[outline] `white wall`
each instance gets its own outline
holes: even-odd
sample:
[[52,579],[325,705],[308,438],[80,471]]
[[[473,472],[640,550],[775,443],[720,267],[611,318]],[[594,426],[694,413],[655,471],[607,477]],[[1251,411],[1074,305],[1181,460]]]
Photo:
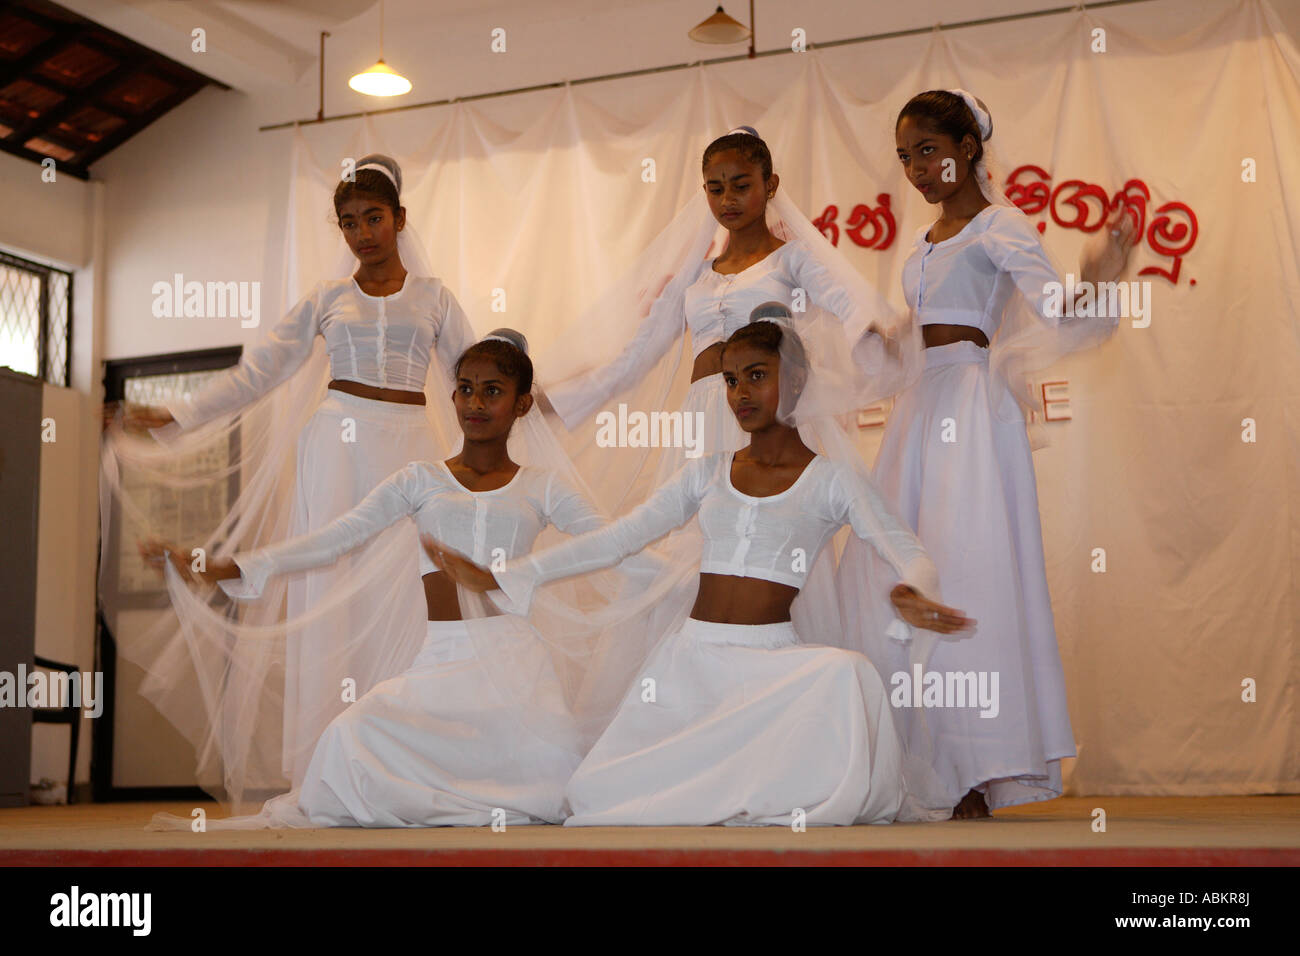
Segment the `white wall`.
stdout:
[[0,217],[0,247],[17,254],[64,267],[81,267],[89,264],[93,188],[90,183],[70,176],[55,176],[55,182],[42,182],[42,166],[6,153],[0,153],[0,195],[4,202],[4,215]]
[[[84,673],[94,670],[94,591],[85,585],[94,571],[97,513],[93,496],[87,501],[81,492],[86,484],[83,451],[88,437],[85,433],[95,419],[86,413],[87,397],[74,389],[44,386],[42,417],[52,420],[55,440],[41,445],[37,573],[36,654],[72,665]],[[66,778],[69,735],[66,725],[34,725],[31,776],[33,783],[45,777],[61,782]],[[78,780],[89,781],[92,722],[83,716],[78,747]],[[95,435],[88,436],[93,449]]]
[[[73,271],[73,308],[71,316],[72,370],[71,387],[44,386],[43,416],[54,422],[54,441],[42,444],[37,582],[36,653],[90,671],[94,663],[94,576],[98,528],[95,476],[97,472],[99,372],[97,320],[95,274],[96,248],[103,249],[96,216],[104,186],[56,173],[53,183],[43,179],[40,165],[0,153],[0,197],[6,213],[0,217],[0,249]],[[31,781],[47,777],[61,781],[66,776],[68,737],[66,726],[37,725],[33,731]],[[91,724],[83,719],[80,734],[77,780],[89,781]]]

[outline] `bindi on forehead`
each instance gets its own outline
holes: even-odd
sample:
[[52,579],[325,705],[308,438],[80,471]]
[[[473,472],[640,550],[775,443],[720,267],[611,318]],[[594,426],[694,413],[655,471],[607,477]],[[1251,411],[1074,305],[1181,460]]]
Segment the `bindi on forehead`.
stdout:
[[723,370],[733,373],[738,370],[742,372],[761,367],[767,367],[773,361],[773,356],[760,352],[758,357],[754,359],[755,348],[739,345],[733,345],[728,347],[723,363]]
[[387,208],[381,205],[374,205],[364,208],[360,213],[346,212],[341,213],[341,218],[351,218],[358,215],[363,216],[386,212]]
[[731,149],[714,154],[709,160],[708,167],[710,171],[716,170],[721,171],[738,168],[743,171],[736,175],[745,175],[752,174],[752,171],[761,169],[761,164],[747,159],[737,150]]

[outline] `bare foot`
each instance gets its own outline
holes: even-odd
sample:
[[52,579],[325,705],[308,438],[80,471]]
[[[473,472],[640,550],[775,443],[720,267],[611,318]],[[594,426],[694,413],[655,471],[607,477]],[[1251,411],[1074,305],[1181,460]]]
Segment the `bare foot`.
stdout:
[[983,794],[976,790],[971,789],[953,810],[952,819],[968,819],[989,818],[991,815]]

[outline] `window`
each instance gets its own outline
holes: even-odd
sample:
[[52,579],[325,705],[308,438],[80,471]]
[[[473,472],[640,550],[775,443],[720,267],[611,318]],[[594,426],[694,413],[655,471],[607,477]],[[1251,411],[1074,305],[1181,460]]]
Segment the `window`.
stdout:
[[[162,487],[123,464],[120,479],[124,495],[134,504],[131,509],[120,509],[115,499],[109,524],[110,540],[104,544],[119,559],[101,579],[101,587],[111,590],[119,607],[166,607],[165,587],[155,569],[144,564],[137,551],[137,541],[150,536],[177,542],[198,542],[206,539],[228,514],[239,492],[239,474],[233,473],[223,480],[197,481],[184,491]],[[185,353],[110,361],[105,364],[105,400],[147,404],[163,404],[180,397],[193,395],[224,369],[238,362],[242,349],[236,346]],[[221,475],[229,470],[229,463],[238,456],[238,430],[227,437],[216,439],[206,447],[152,468],[180,475]]]
[[0,364],[41,379],[53,385],[68,387],[70,380],[70,323],[72,284],[71,273],[5,253],[0,252]]

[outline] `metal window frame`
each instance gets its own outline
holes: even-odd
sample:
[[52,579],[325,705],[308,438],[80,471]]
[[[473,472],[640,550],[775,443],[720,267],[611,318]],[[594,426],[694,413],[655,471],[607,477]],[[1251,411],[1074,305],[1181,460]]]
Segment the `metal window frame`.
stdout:
[[[8,267],[37,276],[40,284],[37,347],[37,378],[46,383],[60,387],[71,387],[72,335],[73,331],[72,314],[74,276],[72,272],[0,250],[0,267]],[[49,364],[50,344],[50,276],[55,273],[63,275],[67,280],[66,311],[64,318],[65,354],[63,364],[63,383],[51,381]]]

